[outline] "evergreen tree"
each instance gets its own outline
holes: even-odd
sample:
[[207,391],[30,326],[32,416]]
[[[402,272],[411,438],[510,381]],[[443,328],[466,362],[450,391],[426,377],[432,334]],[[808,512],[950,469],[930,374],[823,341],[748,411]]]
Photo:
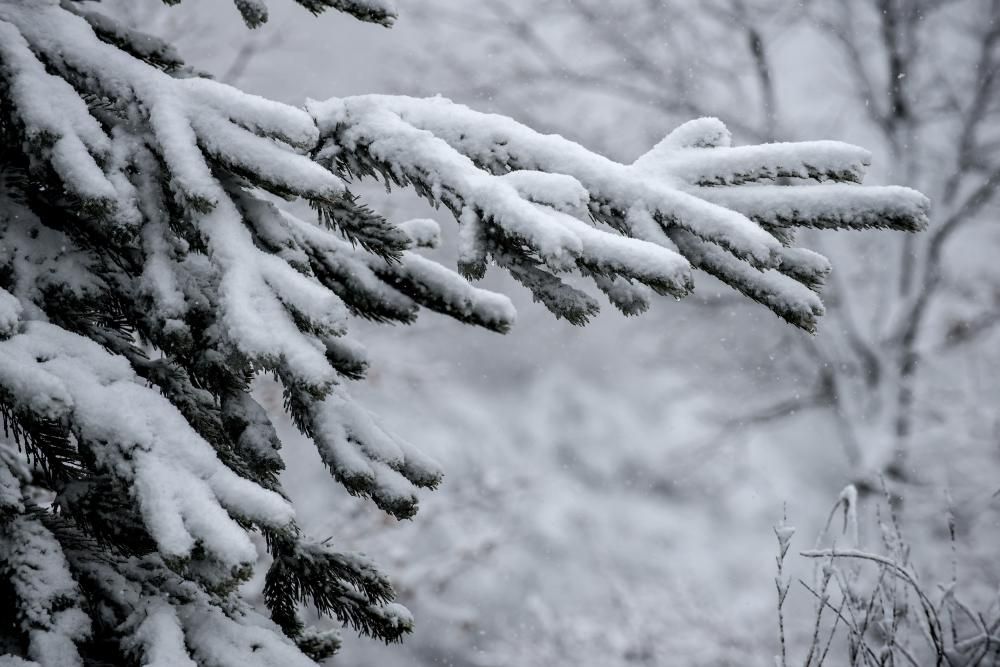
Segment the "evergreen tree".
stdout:
[[[439,485],[442,470],[351,399],[347,385],[365,376],[366,350],[348,332],[352,318],[407,325],[423,307],[503,334],[516,317],[507,298],[472,286],[491,263],[506,270],[556,316],[581,325],[599,310],[590,284],[627,316],[644,312],[653,294],[682,297],[693,289],[692,269],[707,272],[796,326],[812,331],[824,309],[817,294],[830,267],[822,256],[794,245],[796,227],[921,229],[926,223],[927,200],[911,189],[859,186],[871,156],[860,148],[831,141],[732,147],[727,129],[715,118],[687,122],[630,166],[613,162],[558,136],[541,135],[505,117],[475,112],[447,100],[376,96],[336,98],[295,108],[242,93],[186,66],[169,44],[116,23],[87,3],[70,0],[0,0],[0,390],[5,437],[0,452],[0,665],[296,666],[313,664],[337,650],[338,634],[303,627],[303,604],[377,639],[396,641],[413,626],[386,578],[368,559],[302,533],[280,485],[281,445],[268,415],[249,390],[257,373],[273,373],[284,387],[284,407],[342,486],[398,519],[415,515],[418,489]],[[435,222],[386,220],[351,193],[351,184],[366,177],[413,190],[458,220],[459,273],[417,254],[441,235]],[[314,14],[330,8],[386,26],[395,19],[389,0],[296,0]],[[238,593],[258,558],[257,544],[269,553],[262,610],[254,609]],[[262,0],[234,0],[248,27],[268,17]],[[306,221],[288,211],[294,199],[309,203],[316,219]]]

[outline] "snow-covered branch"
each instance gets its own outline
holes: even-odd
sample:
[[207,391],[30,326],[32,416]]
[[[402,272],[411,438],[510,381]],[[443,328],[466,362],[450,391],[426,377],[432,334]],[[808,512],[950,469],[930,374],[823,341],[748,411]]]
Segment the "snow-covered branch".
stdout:
[[[835,141],[731,147],[729,133],[719,120],[706,118],[684,124],[632,165],[617,164],[557,135],[542,135],[503,116],[479,113],[441,98],[419,99],[384,96],[369,96],[310,103],[325,142],[317,157],[345,176],[380,176],[388,182],[410,185],[435,204],[443,203],[466,225],[470,214],[485,223],[484,248],[472,248],[482,259],[490,255],[500,264],[529,261],[546,276],[545,287],[575,263],[584,270],[646,284],[661,293],[683,295],[694,286],[685,270],[689,265],[705,270],[804,329],[813,330],[823,307],[814,293],[828,269],[824,262],[785,247],[767,230],[807,227],[834,229],[885,228],[917,232],[926,225],[928,202],[921,194],[903,187],[858,187],[871,156],[862,149]],[[594,254],[619,245],[632,261],[613,267]],[[535,295],[560,316],[560,307],[577,308],[577,300],[550,299],[537,287]],[[657,267],[655,276],[638,274],[628,266]],[[645,244],[615,240],[615,231]],[[583,220],[567,225],[567,211]],[[653,220],[655,229],[638,221]],[[604,240],[583,244],[583,238]]]

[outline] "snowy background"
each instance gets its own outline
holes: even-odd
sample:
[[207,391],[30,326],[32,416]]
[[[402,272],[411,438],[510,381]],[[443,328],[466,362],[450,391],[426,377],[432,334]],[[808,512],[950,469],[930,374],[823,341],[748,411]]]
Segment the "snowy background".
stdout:
[[[775,651],[774,526],[785,510],[798,531],[794,550],[810,547],[842,487],[880,466],[891,441],[889,419],[870,407],[886,397],[851,371],[854,322],[875,354],[895,354],[881,334],[902,316],[893,306],[891,281],[902,251],[899,235],[842,232],[813,245],[832,258],[841,288],[862,294],[846,315],[827,292],[832,311],[812,339],[701,276],[696,295],[682,303],[660,298],[648,314],[629,321],[609,308],[584,329],[554,319],[508,278],[490,273],[485,283],[512,296],[520,314],[515,329],[504,337],[426,315],[410,328],[364,327],[373,370],[353,391],[391,426],[444,464],[446,484],[424,497],[418,517],[402,524],[339,491],[310,445],[283,421],[289,466],[284,480],[312,534],[373,554],[394,579],[418,626],[403,645],[386,647],[350,635],[336,665],[579,666],[771,664]],[[912,184],[936,199],[950,158],[946,143],[960,111],[935,107],[937,132],[904,136],[902,161],[869,120],[863,96],[839,47],[812,21],[776,3],[629,1],[402,2],[398,25],[390,31],[332,13],[315,18],[290,3],[273,2],[271,22],[250,34],[228,0],[209,0],[166,9],[153,2],[119,2],[120,10],[145,29],[175,40],[187,61],[242,89],[289,103],[369,92],[443,95],[477,108],[502,112],[630,162],[680,122],[700,115],[718,115],[740,140],[827,138],[863,144],[876,155],[869,182]],[[910,455],[900,490],[904,530],[929,581],[949,578],[952,559],[945,518],[949,505],[957,519],[960,584],[986,605],[1000,582],[994,555],[1000,544],[998,377],[1000,360],[993,327],[1000,283],[992,268],[999,245],[994,204],[985,206],[946,249],[952,266],[925,328]],[[922,56],[946,69],[943,82],[920,81],[931,90],[962,89],[975,71],[976,43],[961,36],[975,29],[977,4],[959,2]],[[377,187],[362,191],[392,219],[430,216],[454,224],[413,197],[386,197]],[[834,22],[860,2],[810,2],[809,10]],[[751,36],[766,47],[772,98],[761,85]],[[878,28],[859,10],[853,20],[860,40],[878,41]],[[830,385],[864,406],[854,411],[817,390]],[[261,381],[259,392],[279,407],[277,387]],[[810,603],[803,591],[794,588],[789,605],[805,609]],[[862,512],[872,514],[879,493],[862,493]],[[790,622],[793,639],[809,634],[808,623]],[[882,56],[874,45],[865,57],[877,73]],[[929,107],[932,95],[915,85],[914,99]]]

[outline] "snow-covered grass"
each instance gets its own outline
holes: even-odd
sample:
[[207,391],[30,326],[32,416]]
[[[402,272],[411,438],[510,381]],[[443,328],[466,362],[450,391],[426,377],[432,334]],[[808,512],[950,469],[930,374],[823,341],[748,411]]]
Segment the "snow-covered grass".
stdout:
[[[775,661],[779,666],[798,665],[846,664],[873,667],[885,665],[935,665],[952,667],[1000,664],[1000,593],[996,592],[983,601],[981,573],[972,570],[972,591],[959,572],[967,563],[966,544],[958,537],[956,520],[949,507],[937,520],[946,526],[951,558],[946,567],[932,545],[908,541],[896,508],[902,499],[892,496],[883,482],[882,496],[874,498],[874,517],[863,517],[878,544],[860,544],[858,494],[855,486],[847,486],[838,498],[812,549],[799,550],[799,556],[813,561],[812,576],[793,582],[782,573],[794,529],[776,527],[779,542],[778,571],[778,614],[780,654]],[[790,585],[809,594],[814,607],[811,621],[808,615],[796,617],[796,624],[812,623],[811,639],[792,657],[788,656],[783,608]],[[839,531],[831,525],[841,512],[844,519]],[[929,556],[931,566],[920,561]]]

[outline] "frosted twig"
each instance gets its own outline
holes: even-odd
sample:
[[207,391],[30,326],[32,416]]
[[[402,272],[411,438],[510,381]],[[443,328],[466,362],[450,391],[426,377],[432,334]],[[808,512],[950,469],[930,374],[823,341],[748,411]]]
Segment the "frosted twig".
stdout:
[[787,667],[787,651],[785,633],[783,607],[789,590],[790,582],[784,577],[783,564],[789,548],[791,539],[795,531],[794,527],[786,525],[787,517],[784,512],[782,520],[774,529],[780,552],[776,558],[777,574],[775,581],[777,592],[777,604],[779,631],[780,657],[780,667]]
[[921,588],[915,576],[911,571],[897,563],[890,558],[853,549],[840,550],[834,549],[823,549],[799,552],[803,557],[812,558],[844,558],[866,560],[878,563],[888,568],[911,586],[920,599],[927,622],[931,642],[937,653],[939,665],[945,658],[941,625],[933,604]]

